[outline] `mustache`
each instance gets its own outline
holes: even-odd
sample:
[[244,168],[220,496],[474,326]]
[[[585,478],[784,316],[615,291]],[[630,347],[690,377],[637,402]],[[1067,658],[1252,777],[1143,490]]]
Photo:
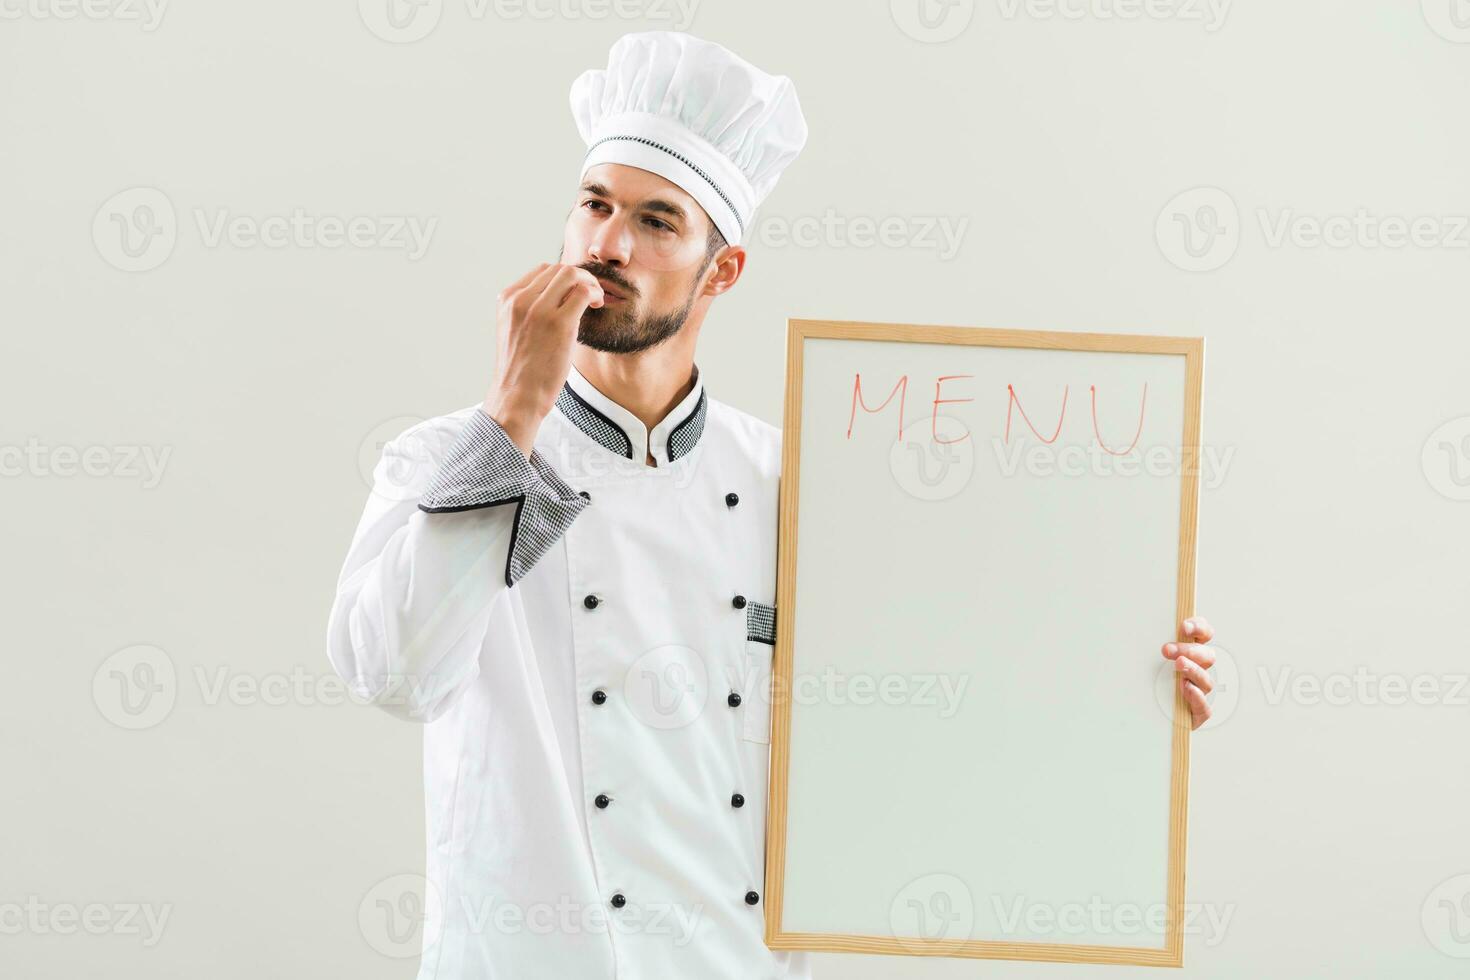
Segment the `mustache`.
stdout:
[[590,261],[581,264],[579,267],[599,278],[608,281],[628,298],[636,298],[639,290],[618,273],[616,269],[604,263]]

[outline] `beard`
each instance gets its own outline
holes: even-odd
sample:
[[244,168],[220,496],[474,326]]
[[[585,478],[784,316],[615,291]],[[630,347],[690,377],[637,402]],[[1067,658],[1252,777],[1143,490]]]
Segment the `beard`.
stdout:
[[[586,262],[580,267],[611,283],[623,293],[625,300],[611,307],[587,308],[579,324],[577,339],[579,343],[599,351],[622,354],[636,353],[657,346],[677,334],[685,324],[695,299],[693,287],[682,306],[672,311],[656,312],[645,310],[633,287],[613,268],[597,262]],[[694,279],[696,285],[699,277],[697,273]]]

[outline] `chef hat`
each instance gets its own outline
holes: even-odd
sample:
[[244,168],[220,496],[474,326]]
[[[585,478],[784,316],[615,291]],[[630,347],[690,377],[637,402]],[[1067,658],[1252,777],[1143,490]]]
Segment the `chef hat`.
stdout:
[[652,171],[680,187],[698,201],[730,244],[740,244],[751,224],[755,210],[806,143],[807,129],[791,79],[763,72],[720,45],[678,32],[655,31],[625,34],[610,49],[607,68],[586,70],[572,83],[570,103],[579,133],[588,146],[580,174],[601,163],[617,163]]

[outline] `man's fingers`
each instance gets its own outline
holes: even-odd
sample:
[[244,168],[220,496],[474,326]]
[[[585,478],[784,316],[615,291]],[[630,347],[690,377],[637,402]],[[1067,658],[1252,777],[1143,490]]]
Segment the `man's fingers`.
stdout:
[[1176,675],[1188,681],[1207,693],[1213,690],[1213,682],[1205,668],[1193,660],[1184,656],[1179,656],[1175,662],[1175,669]]
[[1194,661],[1203,667],[1208,668],[1214,665],[1217,659],[1216,652],[1210,647],[1203,644],[1170,642],[1163,645],[1162,652],[1166,659],[1187,658]]
[[1181,628],[1184,639],[1199,643],[1209,643],[1214,637],[1214,629],[1203,616],[1193,616],[1183,621]]
[[574,272],[582,273],[568,288],[558,308],[560,312],[569,312],[572,306],[578,307],[577,314],[589,306],[597,308],[604,304],[604,290],[595,276],[585,270],[578,268]]
[[1211,710],[1204,693],[1194,684],[1187,680],[1181,680],[1182,689],[1185,701],[1190,710],[1192,718],[1191,730],[1197,729],[1208,720],[1211,715]]
[[601,302],[601,286],[593,275],[577,266],[563,265],[558,267],[555,274],[546,283],[538,300],[531,306],[531,315],[535,317],[547,316],[553,313],[562,314],[569,312],[571,304],[580,304],[580,308],[585,308],[593,298]]
[[498,301],[503,302],[512,297],[530,283],[552,265],[548,263],[541,263],[524,274],[520,279],[503,289],[497,297]]
[[546,287],[563,267],[555,264],[548,264],[537,272],[525,285],[510,296],[514,311],[523,318],[534,306],[543,294]]

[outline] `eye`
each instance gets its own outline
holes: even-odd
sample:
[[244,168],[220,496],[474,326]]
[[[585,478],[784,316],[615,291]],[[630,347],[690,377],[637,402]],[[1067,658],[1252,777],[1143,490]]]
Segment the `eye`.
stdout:
[[675,230],[672,226],[656,218],[647,218],[646,221],[649,225],[659,231],[674,232]]
[[602,202],[594,199],[583,202],[583,208],[589,208],[593,210],[602,209],[606,209],[606,205]]

